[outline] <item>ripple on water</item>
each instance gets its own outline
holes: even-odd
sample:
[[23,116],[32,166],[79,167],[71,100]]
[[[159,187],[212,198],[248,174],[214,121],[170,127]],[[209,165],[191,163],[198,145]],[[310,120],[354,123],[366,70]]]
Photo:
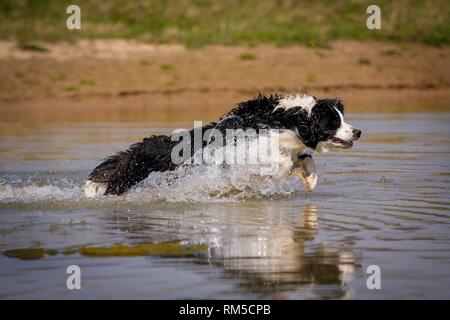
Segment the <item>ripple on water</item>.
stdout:
[[[254,168],[236,166],[232,170],[211,166],[180,168],[174,172],[152,174],[127,194],[87,199],[82,188],[88,171],[113,150],[120,150],[148,133],[142,124],[84,125],[45,130],[35,138],[13,137],[9,134],[7,142],[0,142],[1,159],[0,186],[0,206],[1,210],[0,249],[38,248],[30,253],[44,258],[33,261],[23,261],[0,256],[1,295],[15,297],[56,292],[60,285],[54,278],[55,267],[67,266],[67,258],[92,272],[91,278],[101,284],[93,289],[98,296],[121,295],[103,291],[111,282],[128,295],[139,289],[148,297],[155,297],[200,298],[205,287],[204,297],[221,298],[228,293],[231,298],[272,297],[275,291],[280,298],[373,298],[374,294],[366,289],[364,268],[371,264],[381,265],[383,275],[383,289],[376,297],[400,298],[415,297],[450,298],[449,210],[450,162],[448,126],[449,115],[425,115],[379,116],[364,115],[354,124],[363,129],[363,136],[353,149],[315,157],[319,173],[319,183],[315,192],[307,193],[295,177],[277,181],[255,173]],[[208,246],[199,256],[180,259],[147,257],[95,259],[77,253],[67,257],[59,253],[68,248],[103,248],[99,252],[125,245],[127,250],[144,243],[171,243]],[[34,136],[36,129],[29,129],[24,136]],[[155,131],[169,131],[163,126]],[[16,270],[27,270],[25,276]],[[51,288],[56,291],[45,291],[40,288]],[[132,275],[123,271],[132,268]]]

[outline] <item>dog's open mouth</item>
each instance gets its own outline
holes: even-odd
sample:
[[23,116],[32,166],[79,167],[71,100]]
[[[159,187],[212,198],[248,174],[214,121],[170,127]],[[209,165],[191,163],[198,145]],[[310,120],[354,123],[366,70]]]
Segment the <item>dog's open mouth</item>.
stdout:
[[346,149],[348,149],[352,147],[353,145],[353,141],[351,140],[347,141],[334,137],[331,140],[331,141],[335,147]]

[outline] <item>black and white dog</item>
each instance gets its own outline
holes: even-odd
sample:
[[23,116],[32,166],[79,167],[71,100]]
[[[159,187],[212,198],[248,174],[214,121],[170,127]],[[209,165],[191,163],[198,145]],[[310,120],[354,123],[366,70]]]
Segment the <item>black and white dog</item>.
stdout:
[[[212,129],[216,129],[224,133],[229,129],[242,129],[267,130],[277,129],[280,133],[278,137],[280,152],[289,155],[289,159],[282,164],[274,176],[281,178],[290,174],[300,177],[308,191],[312,191],[316,186],[318,177],[311,154],[315,151],[323,153],[332,148],[338,148],[347,149],[353,147],[353,141],[360,138],[362,132],[344,121],[344,106],[338,98],[330,99],[317,99],[311,96],[300,94],[283,96],[276,94],[268,97],[260,95],[254,99],[240,103],[219,121],[206,124],[201,128],[202,132]],[[129,149],[108,158],[93,170],[84,186],[85,194],[89,197],[112,194],[120,195],[145,178],[152,172],[174,171],[179,165],[173,162],[171,158],[172,150],[180,142],[172,140],[170,136],[160,135],[146,138],[141,142],[131,145]],[[200,148],[204,148],[209,142],[204,142],[199,146],[192,145],[190,157]],[[194,128],[188,132],[193,136]]]

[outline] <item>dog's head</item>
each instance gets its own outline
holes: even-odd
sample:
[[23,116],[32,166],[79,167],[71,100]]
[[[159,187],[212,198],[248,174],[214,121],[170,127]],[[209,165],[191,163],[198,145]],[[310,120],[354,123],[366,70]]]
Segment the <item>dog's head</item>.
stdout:
[[353,141],[358,140],[361,135],[361,131],[344,121],[344,107],[342,103],[339,99],[335,98],[336,99],[326,99],[318,100],[315,106],[311,109],[310,120],[310,131],[312,135],[312,142],[316,143],[315,150],[319,152],[325,152],[329,149],[334,148],[350,149],[353,145]]
[[329,99],[317,99],[313,97],[305,95],[301,96],[290,96],[280,100],[279,107],[283,108],[292,120],[297,135],[306,146],[321,153],[325,152],[333,148],[350,149],[353,145],[353,141],[358,140],[361,135],[361,131],[344,121],[344,106],[339,98]]

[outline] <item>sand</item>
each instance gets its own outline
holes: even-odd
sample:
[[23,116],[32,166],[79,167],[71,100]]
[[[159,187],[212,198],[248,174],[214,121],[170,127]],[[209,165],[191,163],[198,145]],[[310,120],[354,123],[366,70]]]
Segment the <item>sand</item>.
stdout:
[[262,46],[253,47],[237,46],[208,46],[200,48],[187,48],[181,45],[157,45],[129,40],[83,40],[75,43],[37,43],[49,50],[44,52],[26,51],[18,48],[17,43],[6,41],[0,42],[0,71],[2,78],[0,85],[0,110],[6,120],[14,121],[31,117],[36,121],[90,119],[94,120],[181,119],[212,119],[225,112],[237,102],[256,95],[259,90],[263,93],[304,91],[319,97],[338,96],[342,98],[348,112],[391,112],[450,111],[450,47],[439,48],[410,43],[400,44],[377,42],[335,41],[328,48]]

